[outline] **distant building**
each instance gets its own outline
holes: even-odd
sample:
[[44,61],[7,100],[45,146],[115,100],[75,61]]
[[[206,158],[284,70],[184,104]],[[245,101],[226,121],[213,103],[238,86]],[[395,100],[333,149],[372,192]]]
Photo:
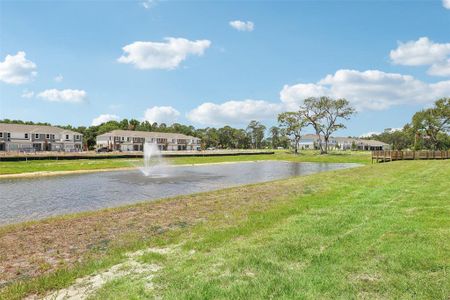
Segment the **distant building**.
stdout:
[[0,123],[0,151],[22,151],[26,152],[41,151],[82,151],[83,139],[83,135],[77,132],[53,126],[33,125],[16,124]]
[[179,150],[200,150],[201,146],[201,139],[198,138],[177,133],[152,132],[138,131],[116,130],[97,136],[97,148],[105,148],[117,151],[142,151],[144,143],[155,143],[160,150],[178,151]]
[[[328,150],[361,150],[365,151],[386,150],[390,150],[390,145],[380,141],[364,139],[353,138],[345,137],[330,137],[328,143]],[[304,134],[300,140],[299,147],[301,149],[319,149],[319,145],[320,141],[318,136],[314,134]],[[324,145],[323,140],[322,143]]]

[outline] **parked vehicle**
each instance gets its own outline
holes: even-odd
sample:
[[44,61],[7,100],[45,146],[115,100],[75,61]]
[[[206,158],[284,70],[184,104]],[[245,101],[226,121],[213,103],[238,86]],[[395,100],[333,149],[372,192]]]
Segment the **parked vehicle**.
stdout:
[[103,147],[96,149],[97,154],[98,153],[107,152],[112,152],[112,150],[107,148],[108,147]]

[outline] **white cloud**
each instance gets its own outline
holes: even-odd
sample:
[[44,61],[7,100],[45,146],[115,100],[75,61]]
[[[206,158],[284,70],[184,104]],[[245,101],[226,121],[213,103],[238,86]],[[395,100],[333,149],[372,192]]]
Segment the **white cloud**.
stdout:
[[102,114],[92,120],[92,126],[97,126],[103,123],[110,121],[117,121],[121,118],[119,116],[112,114]]
[[154,0],[145,0],[140,3],[142,7],[146,8],[144,9],[149,9],[153,7],[153,6],[157,4],[155,3],[158,1]]
[[409,41],[405,43],[400,42],[398,48],[390,51],[390,58],[394,64],[412,66],[418,66],[429,65],[428,74],[439,76],[450,76],[450,43],[435,43],[426,37],[422,37],[415,41]]
[[180,114],[180,112],[170,106],[156,106],[149,108],[145,111],[144,116],[145,120],[150,122],[151,123],[155,122],[160,123],[172,124],[176,121]]
[[57,75],[54,79],[55,82],[62,82],[64,78],[63,75],[59,74],[60,75]]
[[118,58],[118,62],[132,64],[139,69],[165,69],[169,70],[177,68],[180,64],[180,63],[186,59],[188,55],[194,55],[201,56],[204,52],[212,43],[208,40],[200,40],[192,41],[182,38],[174,38],[170,37],[163,40],[166,42],[149,42],[137,41],[123,47],[125,54]]
[[444,8],[449,9],[450,9],[450,0],[442,0],[442,5],[443,3]]
[[21,96],[23,98],[32,98],[34,96],[34,92],[32,91],[24,90]]
[[351,102],[357,109],[380,110],[386,109],[392,106],[403,104],[425,103],[430,103],[438,98],[450,95],[450,81],[442,81],[430,84],[416,79],[412,76],[393,73],[387,73],[376,70],[359,71],[355,70],[339,70],[334,74],[328,75],[317,83],[303,83],[292,85],[285,85],[280,93],[280,97],[282,101],[288,109],[297,109],[305,98],[315,96],[328,96],[336,98],[345,98]]
[[234,20],[235,21],[230,21],[229,24],[230,26],[239,31],[248,31],[250,32],[254,30],[254,23],[250,21],[246,21]]
[[198,124],[219,126],[224,125],[235,125],[233,124],[245,125],[252,120],[260,120],[273,119],[281,110],[281,103],[271,103],[266,101],[247,99],[248,100],[237,101],[233,100],[225,102],[221,104],[209,103],[210,102],[204,103],[194,109],[187,114],[187,118],[191,121]]
[[433,64],[428,70],[428,74],[436,76],[450,76],[450,59],[447,59],[447,60],[437,63]]
[[47,101],[54,102],[76,103],[80,103],[84,101],[87,97],[87,93],[83,90],[68,89],[60,90],[54,89],[50,89],[42,92],[37,95],[37,97],[41,98]]
[[15,55],[7,55],[4,61],[0,63],[0,81],[10,84],[23,84],[28,82],[37,75],[36,71],[37,67],[35,63],[31,61],[26,59],[26,52],[20,51]]

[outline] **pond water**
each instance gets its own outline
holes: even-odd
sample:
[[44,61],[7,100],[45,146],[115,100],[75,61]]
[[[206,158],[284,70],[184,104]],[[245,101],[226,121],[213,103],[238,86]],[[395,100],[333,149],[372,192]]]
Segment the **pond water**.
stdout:
[[238,185],[262,182],[290,177],[358,166],[358,164],[312,163],[298,163],[279,161],[262,161],[255,162],[166,167],[164,176],[144,176],[139,170],[125,171],[119,171],[46,177],[14,179],[0,179],[0,225],[38,219],[69,213],[79,212],[111,207],[185,194],[219,189]]

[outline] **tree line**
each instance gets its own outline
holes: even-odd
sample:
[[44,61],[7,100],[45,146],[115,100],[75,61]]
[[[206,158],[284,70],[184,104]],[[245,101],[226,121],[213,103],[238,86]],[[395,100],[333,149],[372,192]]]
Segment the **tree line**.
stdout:
[[[219,128],[210,127],[202,128],[176,123],[169,125],[162,123],[124,119],[120,121],[109,121],[96,126],[82,126],[76,127],[69,125],[59,127],[76,131],[82,133],[85,146],[91,150],[95,148],[97,136],[113,130],[128,130],[179,133],[200,138],[202,142],[202,148],[235,149],[281,148],[286,149],[291,148],[297,154],[303,132],[307,127],[312,128],[320,140],[316,145],[322,153],[327,153],[329,140],[333,133],[345,127],[344,121],[348,120],[355,114],[355,110],[346,99],[334,99],[327,97],[311,97],[304,100],[296,111],[290,111],[279,114],[277,119],[278,124],[269,128],[257,120],[252,120],[245,129],[226,126]],[[450,98],[442,98],[435,102],[433,107],[417,112],[413,117],[411,123],[406,124],[402,130],[383,133],[369,137],[389,144],[396,150],[409,149],[450,149],[449,129],[450,111]],[[52,125],[48,123],[38,123],[4,119],[0,123],[8,123],[44,125]]]
[[369,138],[381,141],[391,145],[393,150],[420,150],[424,149],[429,150],[446,150],[450,149],[450,98],[441,98],[435,102],[433,106],[415,113],[410,122],[406,124],[399,130],[387,130],[383,133],[371,135]]

